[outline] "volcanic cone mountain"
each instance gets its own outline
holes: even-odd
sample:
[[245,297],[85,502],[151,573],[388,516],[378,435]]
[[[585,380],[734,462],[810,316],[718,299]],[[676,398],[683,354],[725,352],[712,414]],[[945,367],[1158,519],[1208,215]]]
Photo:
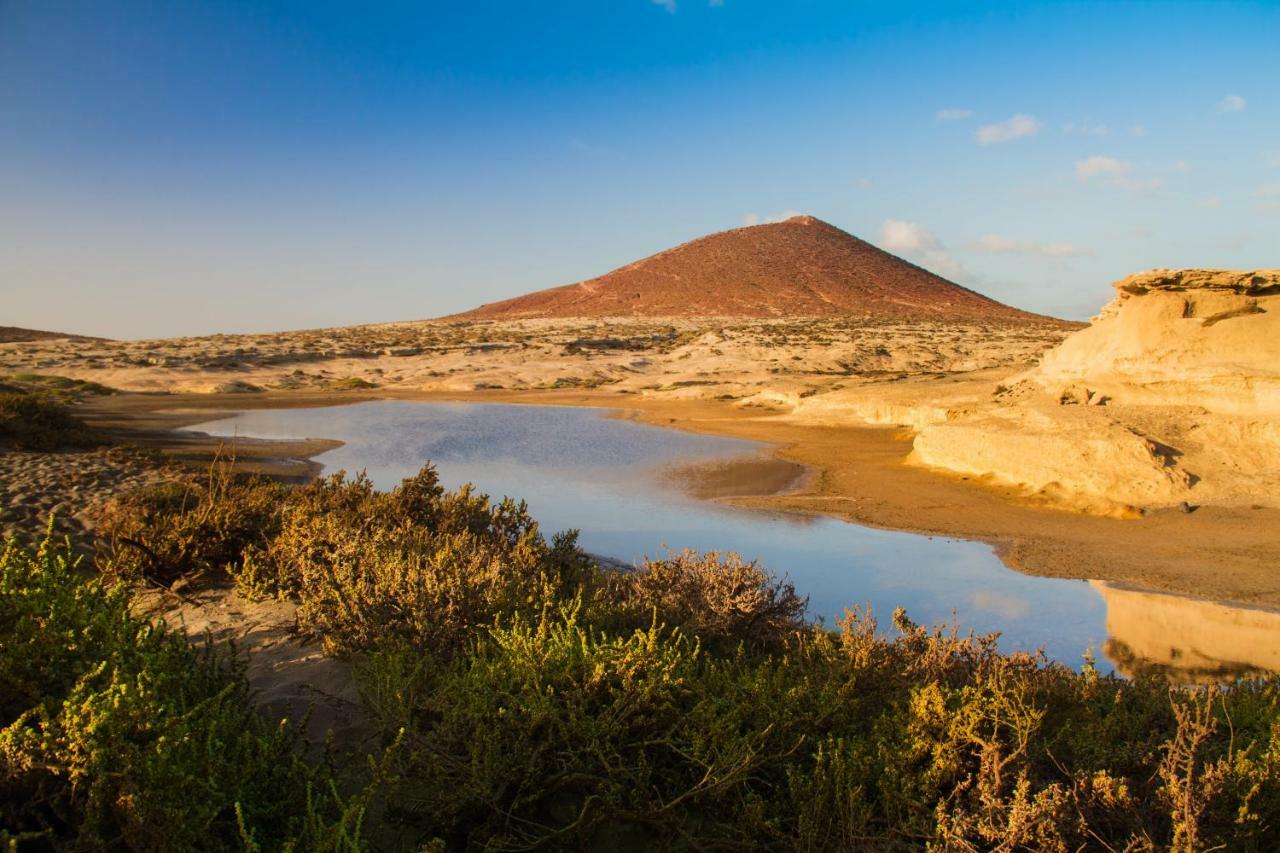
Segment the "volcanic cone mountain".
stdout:
[[926,320],[968,322],[1039,323],[1055,321],[1006,306],[927,271],[811,216],[798,216],[782,222],[734,229],[695,240],[586,281],[536,292],[480,307],[459,316],[468,319],[507,319],[567,317],[748,317],[753,318],[859,316],[883,320]]

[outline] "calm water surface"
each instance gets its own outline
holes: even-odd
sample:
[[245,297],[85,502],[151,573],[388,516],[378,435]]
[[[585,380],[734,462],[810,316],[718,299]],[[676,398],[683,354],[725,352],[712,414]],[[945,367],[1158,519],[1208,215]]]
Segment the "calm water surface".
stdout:
[[687,497],[664,471],[675,465],[723,460],[762,453],[762,445],[742,440],[685,433],[612,418],[607,411],[564,407],[462,403],[380,401],[338,407],[252,411],[192,428],[217,435],[271,438],[337,438],[346,445],[317,457],[327,471],[366,471],[379,488],[390,488],[431,460],[448,488],[471,482],[494,498],[509,496],[525,499],[545,533],[570,528],[581,529],[581,544],[589,551],[629,562],[679,549],[734,550],[790,577],[800,592],[809,596],[811,613],[832,625],[848,605],[868,605],[886,627],[895,606],[904,606],[913,620],[923,624],[958,622],[962,630],[999,631],[1004,650],[1044,648],[1052,658],[1078,667],[1087,648],[1100,653],[1107,636],[1105,604],[1099,592],[1085,581],[1036,578],[1008,570],[985,544],[870,529],[832,519],[746,510]]

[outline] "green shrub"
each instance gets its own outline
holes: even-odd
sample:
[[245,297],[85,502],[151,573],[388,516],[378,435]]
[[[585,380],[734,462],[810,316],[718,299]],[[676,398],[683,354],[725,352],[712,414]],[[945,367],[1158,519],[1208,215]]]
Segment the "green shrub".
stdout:
[[887,635],[867,616],[851,613],[835,632],[805,623],[805,603],[788,583],[733,555],[681,553],[628,570],[603,570],[579,550],[572,534],[546,541],[521,503],[494,503],[466,488],[447,493],[430,467],[387,493],[378,493],[367,478],[336,475],[293,490],[251,480],[202,480],[183,499],[158,493],[126,502],[127,530],[175,572],[226,567],[245,591],[296,599],[300,624],[355,661],[367,707],[394,752],[394,777],[379,811],[408,843],[442,843],[446,849],[903,849],[1228,849],[1265,850],[1280,848],[1280,678],[1242,681],[1225,690],[1177,690],[1149,675],[1131,680],[1066,669],[1038,655],[999,653],[994,637],[922,628],[898,612]]
[[268,590],[297,597],[301,622],[320,633],[332,650],[356,651],[390,640],[438,650],[461,648],[477,628],[491,624],[496,615],[535,611],[574,592],[593,570],[571,532],[546,543],[523,503],[508,500],[495,504],[467,487],[448,493],[439,484],[435,470],[429,466],[388,493],[377,493],[364,475],[348,480],[340,473],[296,490],[281,508],[280,531],[265,548],[251,550],[246,557],[242,581],[257,591]]
[[1001,655],[992,640],[919,629],[900,618],[895,636],[879,636],[869,620],[848,620],[839,635],[814,629],[797,637],[783,654],[710,653],[690,634],[657,626],[627,634],[602,633],[581,621],[581,609],[557,609],[532,622],[521,617],[483,632],[466,655],[444,658],[402,645],[386,647],[366,657],[359,672],[369,704],[388,732],[407,731],[390,807],[425,838],[443,837],[452,849],[891,849],[934,845],[947,849],[1079,849],[1107,844],[1117,849],[1274,849],[1280,835],[1280,683],[1245,683],[1230,691],[1171,691],[1163,684],[1076,673],[1029,655]]
[[100,443],[96,435],[69,412],[67,408],[50,395],[18,391],[0,393],[0,445],[22,450],[51,451],[66,447],[85,447]]
[[9,543],[0,559],[0,818],[0,840],[21,840],[20,849],[121,850],[207,850],[244,849],[359,850],[363,795],[343,804],[329,775],[303,761],[296,732],[283,722],[274,726],[254,711],[240,665],[230,654],[195,647],[181,635],[131,615],[125,591],[82,577],[68,551],[59,552],[47,541],[35,554]]

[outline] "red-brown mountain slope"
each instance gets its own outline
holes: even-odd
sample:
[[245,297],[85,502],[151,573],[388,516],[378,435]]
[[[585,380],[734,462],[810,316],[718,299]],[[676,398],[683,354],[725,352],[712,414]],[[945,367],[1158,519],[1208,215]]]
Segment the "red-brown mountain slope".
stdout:
[[28,329],[17,327],[0,326],[0,343],[41,341],[63,339],[76,341],[99,340],[106,340],[106,339],[63,333]]
[[590,280],[536,292],[480,307],[457,317],[469,319],[628,316],[669,317],[807,317],[862,316],[886,319],[1019,323],[1053,321],[999,303],[929,272],[811,216],[800,216],[778,223],[739,228],[700,238]]

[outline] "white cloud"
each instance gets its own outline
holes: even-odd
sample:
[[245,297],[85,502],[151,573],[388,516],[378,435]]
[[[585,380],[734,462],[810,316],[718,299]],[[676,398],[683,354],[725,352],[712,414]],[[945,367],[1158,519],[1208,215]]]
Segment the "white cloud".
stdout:
[[1280,150],[1274,150],[1264,154],[1264,161],[1267,166],[1271,168],[1280,168]]
[[881,247],[889,251],[909,253],[915,253],[940,247],[940,243],[934,234],[918,224],[909,221],[889,219],[882,224],[880,238]]
[[786,210],[779,213],[769,216],[762,217],[755,213],[748,213],[743,216],[743,226],[752,226],[762,224],[773,224],[783,222],[792,218],[803,215],[798,211],[794,210]]
[[1094,123],[1087,121],[1076,123],[1069,123],[1063,126],[1063,133],[1069,135],[1094,136],[1109,136],[1110,130],[1106,124]]
[[1130,135],[1134,137],[1145,137],[1148,132],[1146,126],[1140,123],[1136,123],[1129,130]]
[[975,134],[978,143],[982,145],[1005,142],[1036,135],[1042,127],[1042,123],[1033,116],[1025,114],[1017,114],[1004,121],[979,127]]
[[1247,105],[1247,100],[1238,95],[1232,94],[1225,97],[1219,102],[1218,107],[1220,112],[1238,112],[1244,110]]
[[997,234],[986,234],[967,247],[976,252],[1003,254],[1022,254],[1049,257],[1072,257],[1090,254],[1086,250],[1067,243],[1041,243],[1034,241],[1016,241]]
[[1170,168],[1173,173],[1186,174],[1192,172],[1192,166],[1188,161],[1179,159],[1173,163]]
[[1121,178],[1129,173],[1131,166],[1129,162],[1106,156],[1094,155],[1075,163],[1075,173],[1078,179],[1087,179],[1097,176],[1105,176],[1115,178]]
[[960,108],[939,109],[935,114],[936,121],[956,121],[971,118],[974,114],[972,110]]
[[1197,206],[1206,209],[1216,209],[1220,207],[1222,203],[1220,198],[1216,196],[1207,196],[1197,200]]
[[941,276],[954,280],[967,279],[971,277],[965,268],[949,254],[936,236],[925,227],[909,221],[890,219],[882,224],[879,241],[881,248],[909,259]]
[[1280,196],[1280,183],[1273,183],[1259,186],[1254,192],[1255,196],[1261,198],[1275,197]]
[[675,13],[677,9],[677,4],[676,0],[650,0],[653,4],[661,6],[669,13]]
[[855,180],[854,185],[859,189],[867,189],[873,186],[873,182],[867,177],[860,177]]

